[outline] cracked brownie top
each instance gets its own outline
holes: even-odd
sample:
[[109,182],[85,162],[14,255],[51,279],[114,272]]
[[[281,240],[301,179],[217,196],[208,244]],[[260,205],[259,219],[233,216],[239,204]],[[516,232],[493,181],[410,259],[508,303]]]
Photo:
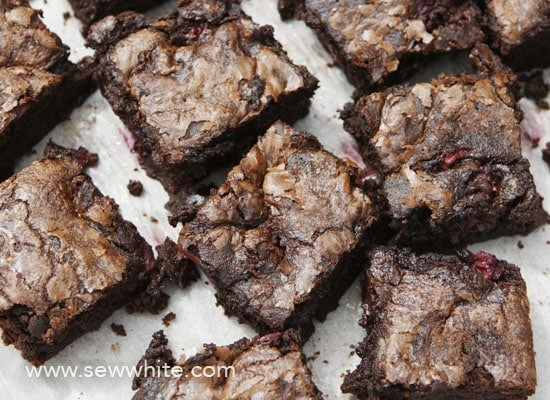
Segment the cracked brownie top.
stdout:
[[152,251],[139,236],[134,226],[122,220],[114,201],[101,195],[83,171],[88,154],[80,151],[81,159],[61,156],[43,159],[22,170],[0,185],[0,197],[2,201],[0,216],[0,315],[10,311],[17,315],[17,309],[31,310],[31,321],[27,321],[31,335],[51,344],[66,331],[72,319],[87,310],[104,297],[110,288],[144,273],[143,265],[154,266]]
[[542,223],[545,218],[541,198],[536,192],[527,160],[521,157],[519,111],[509,87],[513,83],[512,76],[505,71],[490,76],[466,75],[459,77],[445,77],[426,83],[394,87],[362,97],[344,111],[345,128],[359,140],[365,159],[383,174],[382,189],[387,200],[388,214],[399,239],[409,243],[455,245],[465,240],[470,241],[500,233],[525,233]]
[[308,302],[318,301],[317,287],[325,285],[344,256],[349,253],[359,244],[366,229],[374,220],[370,198],[353,183],[354,171],[349,165],[322,149],[316,139],[279,122],[273,125],[236,167],[229,172],[226,182],[208,198],[199,211],[195,220],[185,226],[180,235],[180,245],[186,255],[197,260],[221,292],[225,292],[229,303],[238,303],[252,321],[258,320],[273,330],[283,329],[294,311],[307,309]]
[[481,11],[473,1],[401,1],[397,0],[383,1],[348,0],[344,1],[332,0],[282,0],[283,13],[287,2],[290,8],[297,7],[297,14],[321,34],[324,43],[344,66],[356,85],[383,83],[386,77],[400,68],[401,63],[410,64],[411,59],[420,55],[439,53],[459,49],[467,49],[484,37],[480,27]]
[[534,392],[536,378],[531,326],[526,288],[518,267],[497,259],[488,253],[461,252],[459,256],[443,256],[435,254],[417,255],[406,249],[380,247],[369,255],[370,267],[366,271],[364,313],[362,324],[369,332],[358,353],[364,358],[358,369],[346,378],[345,388],[359,394],[374,393],[387,395],[404,391],[430,393],[434,398],[445,393],[450,397],[475,399],[477,394],[486,394],[488,399],[499,393],[514,398],[522,398]]
[[[208,146],[214,146],[223,136],[258,117],[269,105],[290,94],[311,85],[314,80],[303,68],[292,64],[272,37],[272,28],[259,26],[241,12],[237,5],[223,1],[199,2],[182,2],[173,17],[146,25],[143,17],[130,13],[107,17],[92,26],[88,35],[89,44],[102,51],[101,68],[106,68],[105,76],[124,92],[128,102],[117,106],[121,99],[110,99],[116,110],[126,107],[122,112],[132,119],[137,112],[146,124],[137,131],[138,136],[145,135],[145,146],[151,148],[154,161],[159,164],[178,164],[188,159],[204,157],[202,150]],[[112,35],[129,28],[131,33],[112,43]]]

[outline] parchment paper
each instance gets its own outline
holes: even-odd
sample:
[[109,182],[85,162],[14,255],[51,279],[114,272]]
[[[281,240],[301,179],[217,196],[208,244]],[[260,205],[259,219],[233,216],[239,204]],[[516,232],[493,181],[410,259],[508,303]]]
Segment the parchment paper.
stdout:
[[[184,291],[170,286],[171,301],[165,313],[172,311],[178,316],[167,329],[162,324],[161,317],[144,314],[128,315],[125,310],[119,310],[105,322],[100,330],[86,335],[45,364],[65,366],[134,366],[146,349],[153,332],[163,328],[169,338],[174,354],[191,356],[205,343],[228,344],[244,336],[254,337],[254,330],[224,315],[222,308],[216,306],[213,287],[203,277]],[[114,198],[120,206],[123,216],[134,223],[152,246],[161,243],[166,235],[176,240],[178,231],[167,223],[164,205],[168,197],[159,183],[147,177],[138,164],[135,154],[131,153],[132,138],[99,93],[95,93],[65,122],[52,131],[36,148],[36,153],[22,160],[19,169],[40,156],[46,142],[51,139],[65,146],[83,146],[100,155],[100,164],[88,172],[103,193]],[[317,135],[328,150],[340,156],[346,156],[359,162],[354,143],[343,130],[337,112],[350,98],[353,88],[322,47],[314,33],[300,21],[282,23],[276,10],[276,0],[244,0],[244,8],[258,23],[274,25],[275,35],[296,63],[305,64],[321,81],[309,115],[297,123],[298,127]],[[473,249],[482,249],[520,265],[528,287],[537,356],[538,389],[534,399],[541,400],[550,399],[550,322],[549,314],[550,296],[550,227],[543,227],[527,237],[509,237],[473,245]],[[352,350],[366,333],[357,325],[361,312],[359,287],[357,281],[342,298],[338,309],[330,314],[323,324],[317,323],[315,333],[305,346],[316,383],[328,399],[351,399],[339,391],[344,371],[353,369],[359,360]],[[115,378],[65,378],[27,377],[28,365],[13,347],[0,346],[0,399],[58,400],[63,399],[128,399],[132,398],[131,377]],[[71,60],[76,61],[92,52],[83,46],[79,21],[73,17],[65,20],[63,13],[71,10],[66,0],[33,0],[30,4],[44,11],[45,21],[72,49]],[[521,103],[525,113],[523,127],[543,144],[550,140],[550,112],[538,110],[531,101],[523,99]],[[541,148],[532,149],[527,143],[524,147],[524,155],[530,160],[538,189],[546,197],[545,208],[550,211],[550,171],[541,158]],[[139,198],[130,196],[126,187],[130,179],[140,180],[145,186],[145,193]],[[109,326],[113,322],[124,325],[128,337],[117,337]],[[159,15],[174,4],[169,3],[148,15]],[[452,62],[445,65],[447,70],[458,68]],[[523,250],[517,246],[521,239]]]

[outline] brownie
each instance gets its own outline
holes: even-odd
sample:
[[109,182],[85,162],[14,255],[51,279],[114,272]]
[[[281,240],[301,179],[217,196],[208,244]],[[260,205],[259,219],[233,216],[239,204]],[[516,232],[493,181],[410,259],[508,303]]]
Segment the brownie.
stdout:
[[78,18],[87,26],[109,15],[113,15],[129,10],[138,11],[142,11],[161,4],[166,0],[69,0],[69,2],[74,11],[75,16]]
[[550,2],[546,0],[484,0],[485,12],[487,20],[486,24],[490,33],[490,41],[493,48],[497,50],[507,63],[518,70],[529,69],[536,67],[544,68],[550,66]]
[[132,196],[138,197],[142,194],[144,189],[143,185],[140,181],[136,180],[130,180],[127,186],[127,188],[129,192]]
[[2,339],[6,345],[12,344],[21,351],[23,357],[36,365],[42,364],[84,333],[97,329],[107,317],[147,284],[148,273],[156,268],[151,247],[142,239],[134,225],[123,220],[114,201],[102,195],[83,171],[87,164],[97,162],[97,158],[82,150],[72,151],[49,146],[47,157],[35,162],[0,184],[0,197],[2,204],[0,211],[0,326],[3,331]]
[[177,244],[167,237],[164,243],[155,247],[157,252],[156,267],[149,275],[149,281],[147,287],[135,297],[127,304],[126,308],[130,313],[139,312],[148,312],[153,314],[157,314],[164,310],[168,304],[170,296],[164,292],[165,282],[171,282],[177,285],[182,289],[186,288],[190,284],[198,278],[198,272],[193,263],[179,255],[178,251]]
[[[342,114],[344,126],[357,140],[368,165],[379,173],[381,193],[387,202],[385,216],[394,236],[394,243],[407,245],[420,249],[443,249],[456,248],[466,242],[472,242],[502,235],[526,234],[546,221],[546,214],[542,207],[542,200],[535,188],[528,161],[521,156],[520,125],[521,113],[513,95],[514,76],[503,68],[492,74],[472,74],[455,77],[441,76],[430,83],[397,86],[361,97],[353,104],[348,104]],[[484,47],[477,54],[479,63],[484,61],[481,54]]]
[[474,254],[462,250],[458,256],[444,256],[432,253],[417,255],[407,248],[381,247],[372,251],[369,256],[370,266],[365,272],[364,316],[361,323],[369,333],[357,350],[362,360],[357,369],[345,377],[343,391],[357,394],[361,399],[505,399],[509,400],[524,399],[535,392],[536,376],[532,332],[526,288],[518,267],[497,259],[493,255],[483,252]]
[[274,333],[249,340],[244,338],[228,346],[205,345],[202,352],[185,361],[170,363],[173,359],[166,349],[166,340],[160,332],[156,333],[153,341],[138,367],[168,365],[171,369],[161,370],[161,374],[137,380],[139,389],[132,400],[151,400],[188,398],[210,400],[218,399],[235,400],[258,400],[309,399],[322,400],[322,395],[315,385],[300,346],[299,341],[294,332],[289,331],[282,333]]
[[296,17],[303,20],[316,31],[320,39],[338,64],[342,66],[351,82],[361,88],[377,85],[392,83],[399,79],[435,54],[455,50],[468,49],[483,38],[481,11],[474,0],[414,1],[401,1],[397,0],[383,1],[345,0],[279,0],[279,7],[283,17]]
[[69,50],[54,33],[48,30],[41,20],[39,12],[31,8],[26,0],[1,0],[0,6],[0,178],[6,178],[11,172],[16,160],[29,150],[59,122],[68,116],[71,109],[81,103],[92,90],[89,61],[84,61],[77,66],[68,61]]
[[257,25],[241,11],[237,2],[217,0],[207,2],[195,1],[179,1],[177,10],[169,17],[147,24],[142,14],[130,13],[107,17],[90,27],[88,43],[97,50],[98,63],[95,78],[115,112],[136,136],[142,163],[150,175],[160,180],[170,194],[175,194],[191,183],[199,180],[208,172],[221,168],[224,163],[236,161],[252,146],[258,135],[279,117],[291,122],[307,112],[310,99],[317,85],[317,80],[304,68],[293,65],[273,36],[272,27]]
[[353,280],[359,250],[365,241],[365,233],[375,220],[375,213],[369,197],[354,184],[356,172],[352,166],[325,151],[314,137],[300,132],[281,122],[276,122],[241,161],[228,175],[226,182],[211,194],[199,210],[195,219],[184,226],[180,234],[179,245],[183,255],[197,263],[216,287],[218,300],[228,312],[249,323],[262,333],[297,328],[305,339],[313,331],[312,318],[316,315],[322,319],[331,308],[337,305],[338,297]]

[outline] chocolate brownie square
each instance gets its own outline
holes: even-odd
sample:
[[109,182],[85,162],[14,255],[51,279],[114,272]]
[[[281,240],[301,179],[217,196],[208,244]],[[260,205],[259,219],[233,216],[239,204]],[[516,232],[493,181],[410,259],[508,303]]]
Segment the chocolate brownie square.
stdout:
[[94,22],[99,20],[106,16],[121,13],[121,12],[130,10],[137,11],[142,11],[155,6],[159,5],[166,0],[69,0],[69,2],[74,11],[76,17],[80,19],[87,27]]
[[532,332],[526,288],[518,267],[497,259],[493,255],[483,252],[474,254],[462,250],[457,257],[434,254],[417,255],[408,249],[392,247],[383,247],[373,250],[369,256],[370,266],[365,272],[365,288],[364,315],[361,323],[369,333],[357,351],[362,360],[357,369],[346,376],[342,391],[356,394],[362,399],[509,399],[525,399],[535,391],[536,377]]
[[355,277],[354,271],[366,231],[375,221],[373,206],[368,196],[354,184],[356,170],[348,164],[325,151],[314,137],[300,132],[280,122],[276,122],[241,161],[228,175],[226,182],[210,195],[199,210],[195,219],[183,227],[178,244],[183,255],[197,263],[217,289],[217,299],[229,314],[234,314],[263,333],[297,328],[305,339],[312,331],[312,318],[316,315],[322,319]]
[[170,17],[147,24],[142,14],[128,13],[105,18],[91,27],[88,36],[89,44],[97,49],[98,63],[95,77],[104,95],[110,102],[115,112],[136,136],[141,160],[150,175],[160,180],[170,194],[176,193],[190,183],[199,181],[207,172],[218,169],[229,159],[236,161],[251,147],[258,136],[279,117],[291,121],[307,113],[309,102],[318,81],[303,68],[292,64],[273,35],[272,27],[257,25],[241,11],[236,1],[179,1],[177,10]]
[[281,400],[285,399],[308,400],[322,400],[322,395],[315,385],[300,346],[300,341],[294,332],[274,333],[261,337],[256,337],[250,340],[244,338],[228,346],[205,345],[204,351],[185,361],[174,362],[171,352],[167,347],[167,341],[161,331],[155,334],[150,346],[137,367],[145,372],[147,367],[159,367],[160,375],[136,378],[138,393],[134,395],[133,400],[152,400],[172,398],[174,392],[180,398],[211,400],[219,399],[230,400]]
[[123,220],[114,201],[102,195],[84,172],[85,164],[97,162],[97,158],[82,150],[70,151],[50,146],[47,158],[37,161],[0,184],[0,197],[2,205],[0,209],[0,326],[3,331],[2,339],[6,345],[12,344],[21,351],[23,357],[38,366],[86,332],[98,329],[103,320],[148,284],[148,273],[156,268],[151,247],[142,239],[134,225]]
[[92,86],[89,76],[89,64],[86,60],[77,66],[68,61],[69,50],[54,33],[48,30],[41,20],[39,12],[31,8],[26,0],[2,0],[0,6],[0,178],[4,178],[11,174],[14,162],[30,149],[90,93]]
[[352,83],[361,88],[395,82],[434,54],[470,48],[484,37],[481,27],[482,15],[475,1],[470,0],[418,1],[406,0],[375,1],[355,0],[279,0],[279,7],[283,17],[294,16],[303,20],[316,31],[320,39],[337,63],[341,65]]
[[484,0],[488,28],[492,45],[503,57],[508,64],[519,70],[550,66],[550,2],[546,0]]
[[345,128],[357,138],[367,164],[380,173],[382,196],[387,199],[386,214],[389,226],[395,235],[395,242],[423,249],[441,249],[456,248],[461,244],[503,235],[526,234],[546,221],[547,216],[542,207],[542,200],[535,188],[528,161],[521,156],[520,133],[520,111],[511,89],[515,82],[514,76],[504,69],[490,75],[441,76],[432,82],[392,87],[382,92],[371,93],[346,106],[343,116]]

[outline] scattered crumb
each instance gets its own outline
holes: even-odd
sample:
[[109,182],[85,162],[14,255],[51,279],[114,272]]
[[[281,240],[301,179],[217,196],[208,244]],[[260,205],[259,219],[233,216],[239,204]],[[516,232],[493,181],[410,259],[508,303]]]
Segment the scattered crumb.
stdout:
[[355,351],[353,350],[349,353],[349,357],[353,357],[355,355]]
[[210,284],[209,281],[204,281],[205,285],[209,285]]
[[326,65],[327,68],[332,68],[336,66],[337,65],[333,62],[328,62]]
[[547,142],[546,145],[545,149],[542,150],[542,158],[548,165],[550,168],[550,142]]
[[159,222],[157,218],[151,216],[150,219],[151,222],[155,224],[157,224]]
[[341,377],[342,379],[345,377],[345,373],[341,373],[340,375],[340,379]]
[[546,244],[549,245],[550,245],[550,241],[546,241]]
[[307,361],[310,362],[314,362],[316,361],[320,354],[319,350],[318,352],[317,350],[313,355],[307,358]]
[[523,249],[524,247],[524,245],[521,240],[517,242],[517,246],[519,249]]
[[327,361],[326,359],[322,361],[323,363],[328,365],[329,364],[328,359]]
[[134,171],[137,172],[138,172],[138,168],[134,168]]
[[355,345],[351,344],[350,343],[349,348],[354,350],[355,349]]
[[169,327],[170,323],[176,319],[176,314],[172,312],[167,313],[162,319],[163,325],[167,327]]
[[[540,138],[536,137],[536,138],[530,135],[526,132],[523,132],[522,137],[526,139],[531,145],[531,149],[532,147],[534,149],[538,147],[540,142]],[[543,156],[544,158],[544,155]]]
[[110,326],[113,332],[118,336],[123,336],[123,337],[127,336],[125,329],[123,325],[119,324],[112,323]]
[[111,351],[114,353],[119,353],[120,351],[120,345],[118,342],[111,345]]
[[525,96],[533,100],[539,108],[543,109],[548,110],[550,107],[548,103],[545,99],[547,96],[550,86],[545,83],[543,79],[543,70],[538,69],[521,75],[520,80],[523,84],[523,91]]
[[143,192],[143,185],[140,181],[134,180],[130,180],[127,186],[129,193],[133,196],[139,197]]
[[65,24],[67,20],[71,18],[71,16],[70,12],[65,12],[62,14]]

